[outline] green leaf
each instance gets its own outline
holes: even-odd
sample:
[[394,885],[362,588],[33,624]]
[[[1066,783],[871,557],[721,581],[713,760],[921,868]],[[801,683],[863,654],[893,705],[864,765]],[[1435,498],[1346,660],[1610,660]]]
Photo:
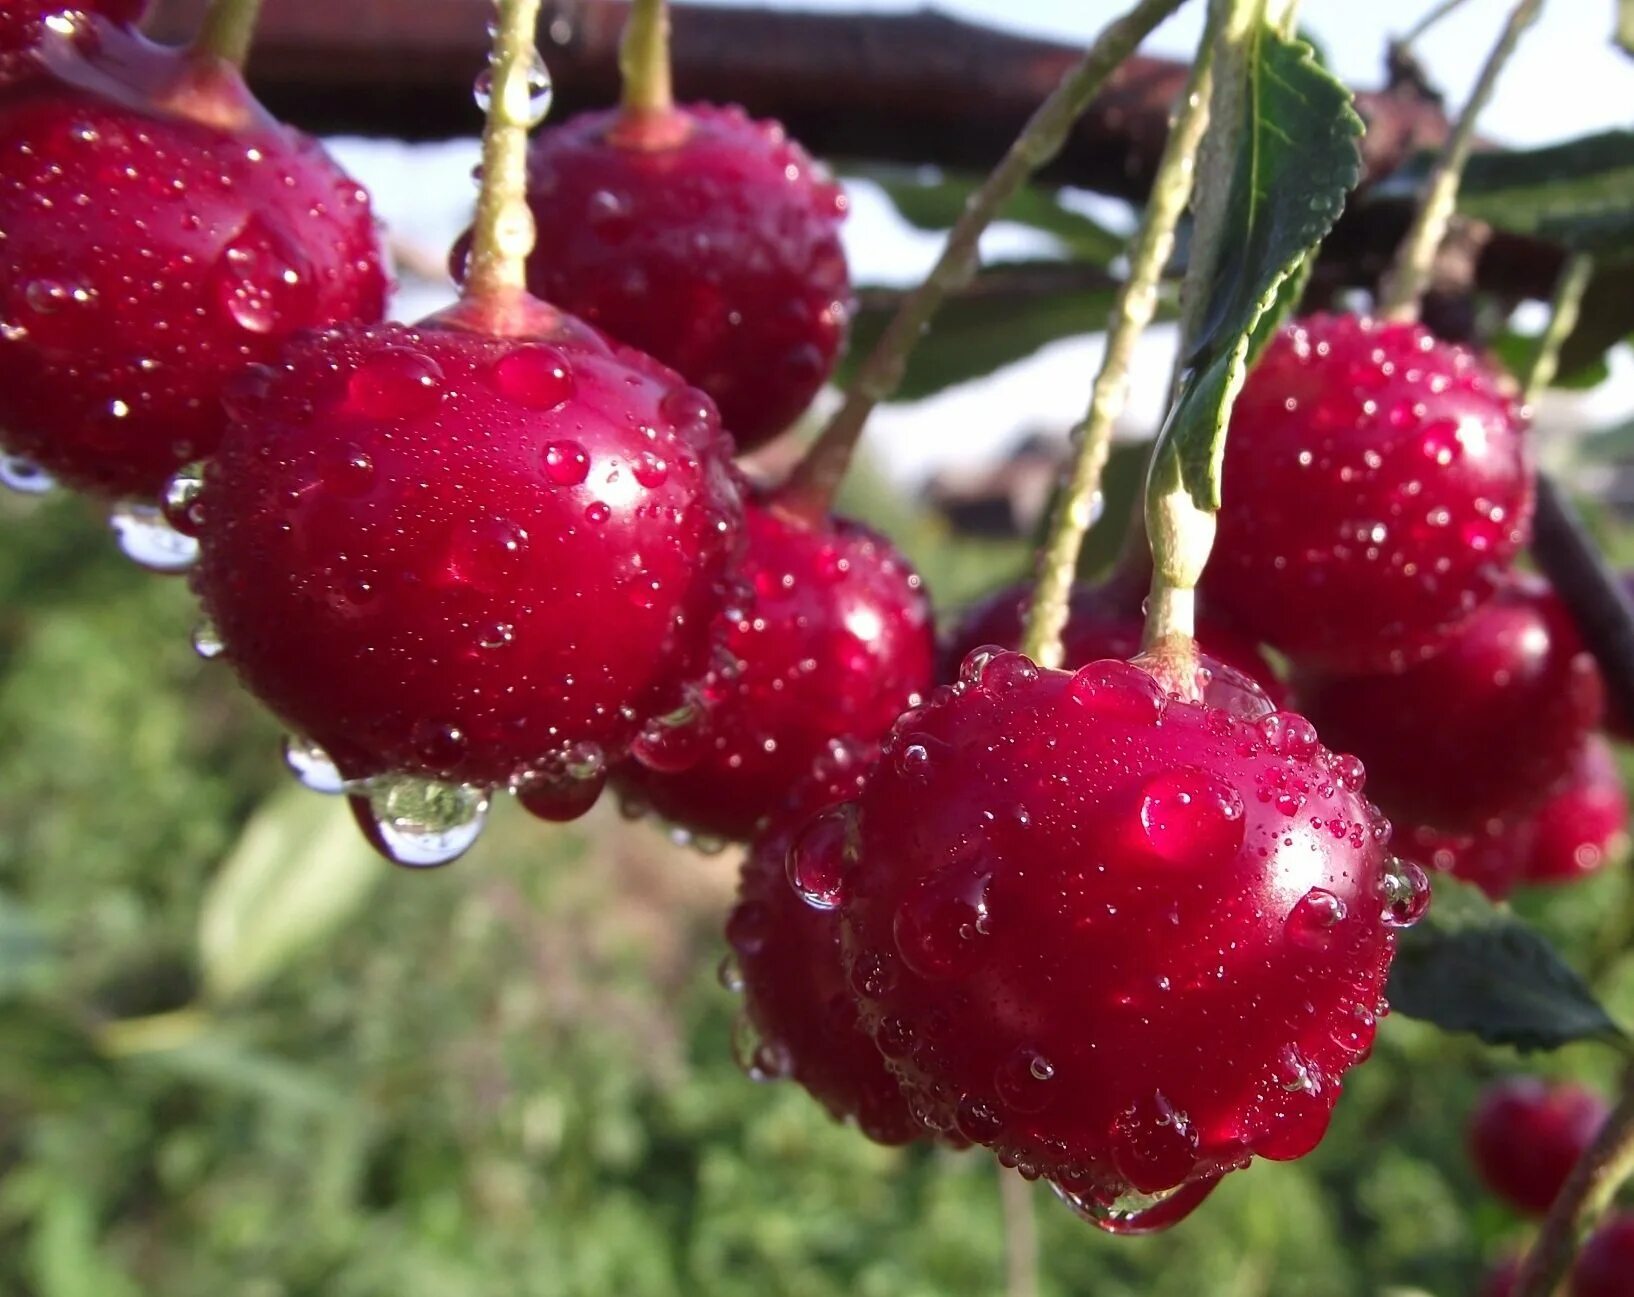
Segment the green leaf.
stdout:
[[1634,55],[1634,0],[1617,0],[1617,13],[1614,39],[1616,44],[1629,54]]
[[1588,986],[1541,934],[1507,911],[1491,904],[1475,888],[1438,875],[1435,881],[1435,902],[1425,919],[1402,934],[1387,990],[1394,1011],[1427,1021],[1448,1031],[1472,1033],[1487,1044],[1512,1046],[1524,1052],[1555,1049],[1580,1040],[1624,1041],[1624,1033],[1595,998]]
[[[1461,181],[1457,207],[1464,214],[1509,232],[1543,239],[1608,259],[1627,258],[1634,252],[1634,130],[1618,129],[1598,133],[1535,149],[1486,151],[1471,156]],[[1401,199],[1413,197],[1427,174],[1433,158],[1421,154],[1375,189],[1376,198]]]
[[[1490,340],[1489,349],[1508,374],[1528,374],[1541,342],[1541,337],[1506,330]],[[1566,390],[1587,390],[1597,387],[1609,377],[1609,363],[1603,354],[1568,372],[1557,372],[1549,387]]]
[[[910,356],[904,379],[892,401],[920,400],[957,383],[983,377],[1032,354],[1053,341],[1103,330],[1115,299],[1112,286],[1072,287],[1085,278],[1058,262],[1047,266],[1030,265],[983,276],[961,295],[949,299],[938,312],[930,330]],[[847,383],[858,358],[866,356],[895,311],[896,293],[865,293],[853,323],[846,361],[841,366],[837,381]]]
[[248,822],[238,844],[206,891],[199,923],[199,952],[207,997],[217,1000],[238,996],[268,981],[305,950],[334,932],[363,905],[373,887],[384,876],[385,868],[357,832],[343,799],[322,798],[297,787],[272,796]]
[[[1058,238],[1071,257],[1104,266],[1123,253],[1128,242],[1089,217],[1062,206],[1054,190],[1024,186],[999,213],[997,219],[1020,223]],[[968,200],[983,178],[965,173],[939,174],[934,180],[921,180],[915,173],[896,168],[874,168],[855,173],[880,185],[901,216],[916,228],[932,231],[950,230],[965,209]]]
[[1263,22],[1251,38],[1237,139],[1222,144],[1236,162],[1225,204],[1223,236],[1202,319],[1185,357],[1181,388],[1153,471],[1184,489],[1198,508],[1210,513],[1219,507],[1219,472],[1229,408],[1245,372],[1251,336],[1261,318],[1277,304],[1280,289],[1334,224],[1361,172],[1357,144],[1363,128],[1347,89],[1315,61],[1310,47]]

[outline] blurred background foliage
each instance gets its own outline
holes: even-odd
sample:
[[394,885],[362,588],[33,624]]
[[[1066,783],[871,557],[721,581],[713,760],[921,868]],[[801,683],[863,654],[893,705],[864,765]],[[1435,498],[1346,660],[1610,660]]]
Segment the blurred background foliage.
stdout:
[[[340,804],[294,789],[278,767],[273,726],[187,643],[194,610],[184,584],[131,570],[85,505],[58,497],[0,502],[0,1293],[22,1297],[666,1297],[675,1294],[934,1297],[1002,1291],[1005,1243],[994,1175],[986,1158],[877,1148],[830,1121],[794,1087],[752,1085],[731,1062],[732,999],[715,978],[736,859],[693,855],[606,805],[576,827],[549,829],[505,807],[474,853],[446,871],[399,873],[361,850]],[[1206,1208],[1169,1236],[1118,1241],[1081,1224],[1039,1190],[1046,1294],[1251,1297],[1474,1292],[1483,1262],[1522,1241],[1524,1228],[1478,1191],[1461,1150],[1461,1124],[1482,1081],[1519,1065],[1610,1079],[1610,1052],[1583,1045],[1536,1064],[1391,1017],[1371,1063],[1354,1073],[1331,1136],[1309,1160],[1231,1175]],[[1625,938],[1634,892],[1622,867],[1577,888],[1519,902],[1600,985],[1624,1021],[1634,1015],[1634,963]],[[962,540],[863,476],[851,501],[906,546],[948,608],[1021,568],[1023,543]]]

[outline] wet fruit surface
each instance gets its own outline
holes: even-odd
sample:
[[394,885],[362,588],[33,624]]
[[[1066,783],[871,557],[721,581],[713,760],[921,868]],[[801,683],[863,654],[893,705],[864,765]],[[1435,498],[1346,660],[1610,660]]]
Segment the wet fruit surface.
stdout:
[[547,343],[505,340],[430,326],[333,330],[296,341],[274,371],[253,375],[231,398],[235,420],[204,481],[198,590],[227,660],[277,714],[351,776],[392,770],[492,786],[518,780],[525,801],[561,808],[585,785],[596,786],[638,733],[685,703],[684,686],[711,664],[727,566],[738,541],[741,506],[725,440],[707,401],[658,367],[579,330]]
[[1634,1212],[1624,1211],[1610,1216],[1594,1231],[1584,1245],[1573,1268],[1569,1287],[1570,1297],[1634,1297]]
[[41,39],[46,18],[59,16],[59,26],[65,26],[70,22],[85,30],[82,39],[95,37],[84,17],[99,17],[115,23],[130,24],[140,20],[148,6],[147,0],[77,0],[72,5],[63,0],[6,0],[0,8],[0,84],[13,79],[38,73],[41,65],[33,52]]
[[1546,1213],[1579,1158],[1596,1136],[1608,1113],[1608,1105],[1597,1093],[1577,1084],[1546,1082],[1538,1078],[1521,1077],[1502,1080],[1486,1089],[1472,1118],[1469,1131],[1470,1155],[1483,1182],[1490,1191],[1521,1213],[1540,1216]]
[[837,739],[877,744],[900,713],[930,687],[934,650],[930,604],[919,577],[889,542],[862,525],[836,517],[812,523],[784,512],[772,501],[757,501],[745,509],[745,558],[739,572],[749,596],[733,618],[726,643],[733,665],[711,684],[703,756],[683,770],[669,773],[632,763],[621,768],[620,789],[668,820],[707,836],[745,839]]
[[823,821],[808,830],[810,821],[832,805],[857,795],[872,755],[860,747],[843,748],[805,780],[750,849],[741,869],[737,903],[725,928],[751,1032],[743,1042],[741,1064],[758,1079],[790,1077],[806,1088],[838,1119],[853,1119],[870,1138],[885,1144],[902,1144],[926,1133],[911,1116],[897,1084],[874,1045],[858,1024],[856,1005],[841,964],[838,914],[809,904],[792,887],[787,873],[819,842],[808,835],[826,832]]
[[[0,96],[0,401],[0,443],[6,451],[77,487],[104,495],[155,498],[172,471],[213,451],[222,431],[221,387],[248,363],[270,359],[288,336],[308,326],[379,319],[387,285],[368,197],[312,140],[265,117],[230,70],[199,71],[183,57],[104,30],[103,56],[71,66],[77,85],[36,78]],[[161,106],[185,98],[187,114]]]
[[1298,696],[1329,741],[1358,755],[1370,771],[1370,793],[1393,818],[1453,832],[1477,832],[1489,818],[1514,818],[1538,806],[1568,775],[1578,750],[1603,713],[1603,687],[1597,670],[1560,599],[1536,578],[1514,576],[1439,655],[1398,675],[1337,677],[1300,683]]
[[1627,794],[1614,752],[1601,737],[1592,734],[1576,754],[1564,784],[1530,817],[1534,836],[1524,876],[1528,882],[1567,882],[1595,873],[1626,848],[1629,813]]
[[837,230],[847,208],[843,193],[775,123],[751,121],[740,109],[699,104],[676,110],[672,123],[678,140],[621,139],[617,112],[585,113],[539,132],[530,151],[528,186],[540,237],[528,269],[531,291],[669,364],[712,397],[741,449],[781,433],[804,410],[830,373],[846,331],[851,289]]
[[1289,326],[1270,344],[1250,375],[1233,412],[1224,465],[1224,504],[1203,590],[1234,625],[1269,642],[1302,665],[1354,671],[1393,669],[1432,651],[1490,595],[1528,536],[1533,499],[1530,458],[1517,410],[1493,372],[1473,352],[1436,341],[1420,326],[1320,315]]
[[1362,795],[1361,766],[1322,748],[1307,721],[1281,711],[1252,720],[1166,695],[1149,674],[1125,662],[1093,662],[1075,673],[1041,672],[1021,654],[974,655],[963,679],[899,721],[859,803],[841,810],[855,862],[838,881],[847,967],[869,1031],[901,1077],[920,1120],[992,1147],[1007,1161],[1055,1180],[1082,1210],[1129,1229],[1183,1185],[1195,1188],[1257,1155],[1286,1160],[1310,1152],[1325,1131],[1344,1071],[1369,1053],[1396,926],[1414,920],[1428,899],[1423,872],[1390,861],[1387,826]]
[[[1141,653],[1144,624],[1144,589],[1109,585],[1075,587],[1071,594],[1068,620],[1062,632],[1063,667],[1070,670],[1103,658],[1130,659]],[[941,678],[952,681],[968,653],[987,644],[1015,650],[1020,646],[1031,595],[1031,585],[1023,584],[1003,588],[967,609],[949,633],[942,655]],[[1274,669],[1255,643],[1205,615],[1200,618],[1197,633],[1201,651],[1252,678],[1280,705],[1288,699]]]

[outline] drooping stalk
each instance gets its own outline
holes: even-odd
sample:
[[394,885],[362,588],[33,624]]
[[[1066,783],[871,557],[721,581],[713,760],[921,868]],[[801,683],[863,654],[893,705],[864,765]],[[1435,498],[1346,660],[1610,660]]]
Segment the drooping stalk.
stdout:
[[497,303],[522,296],[526,289],[526,262],[535,242],[535,225],[526,200],[527,134],[536,121],[534,78],[538,67],[535,34],[541,0],[497,0],[498,16],[487,76],[488,107],[482,146],[482,181],[472,233],[472,247],[462,291],[464,299]]
[[1515,1297],[1550,1297],[1564,1278],[1581,1241],[1612,1202],[1621,1186],[1634,1175],[1634,1065],[1625,1072],[1622,1095],[1594,1142],[1578,1162],[1552,1206],[1516,1280]]
[[1090,526],[1115,424],[1127,404],[1130,366],[1138,340],[1154,316],[1161,274],[1173,250],[1177,225],[1191,196],[1199,146],[1206,127],[1211,86],[1212,33],[1206,31],[1162,155],[1144,213],[1128,252],[1129,272],[1112,311],[1101,368],[1095,379],[1087,415],[1073,431],[1074,459],[1056,505],[1039,563],[1022,649],[1042,666],[1059,667],[1062,655],[1061,637],[1081,547]]
[[628,114],[664,114],[674,107],[669,43],[670,25],[667,0],[632,0],[619,50],[619,64],[622,82],[620,105]]
[[1379,314],[1389,320],[1410,321],[1417,317],[1419,303],[1431,277],[1435,258],[1455,213],[1460,182],[1473,142],[1475,127],[1521,37],[1541,11],[1543,0],[1520,0],[1509,16],[1498,41],[1489,54],[1472,91],[1428,177],[1409,231],[1397,250],[1394,261],[1380,291]]
[[783,496],[788,507],[817,514],[826,509],[844,476],[869,413],[899,388],[909,355],[947,295],[968,281],[975,269],[980,235],[1024,183],[1061,151],[1073,125],[1111,75],[1154,27],[1180,7],[1184,0],[1140,0],[1129,12],[1108,25],[1032,116],[1000,162],[972,196],[948,236],[940,257],[924,281],[905,296],[869,355],[860,364],[843,402],[791,475]]
[[1561,347],[1574,330],[1579,318],[1583,297],[1593,273],[1594,265],[1592,256],[1580,253],[1569,256],[1563,266],[1554,289],[1549,319],[1527,372],[1522,376],[1523,400],[1530,406],[1552,381],[1557,372]]
[[213,0],[191,48],[195,53],[212,55],[241,68],[246,61],[251,47],[262,0]]

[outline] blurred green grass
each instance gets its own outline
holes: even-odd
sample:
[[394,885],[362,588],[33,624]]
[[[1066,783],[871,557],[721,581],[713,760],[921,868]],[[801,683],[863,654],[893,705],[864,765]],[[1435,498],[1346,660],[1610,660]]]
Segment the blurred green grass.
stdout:
[[[994,1175],[983,1157],[879,1149],[827,1120],[797,1089],[751,1085],[730,1060],[731,999],[714,980],[734,860],[688,856],[606,807],[571,829],[548,829],[502,807],[479,849],[448,871],[407,875],[380,865],[365,905],[295,950],[272,980],[219,1006],[197,1036],[190,1019],[165,1018],[200,993],[198,924],[207,889],[250,821],[291,806],[271,724],[187,646],[194,611],[184,585],[131,570],[82,504],[0,500],[0,1294],[13,1297],[664,1297],[688,1293],[725,1297],[955,1297],[1003,1291],[1004,1241]],[[1385,1292],[1474,1293],[1483,1263],[1525,1239],[1525,1229],[1477,1190],[1461,1151],[1462,1124],[1480,1083],[1506,1068],[1570,1071],[1608,1083],[1613,1059],[1592,1046],[1529,1062],[1390,1017],[1371,1063],[1354,1074],[1328,1140],[1306,1161],[1235,1174],[1183,1228],[1153,1239],[1108,1239],[1039,1195],[1046,1297],[1352,1297]],[[1606,943],[1607,917],[1634,913],[1627,866],[1572,891],[1528,896],[1521,905],[1579,965],[1604,969],[1602,988],[1625,1018],[1634,1015],[1634,960]],[[863,479],[851,501],[908,547],[948,607],[1021,570],[1021,548],[959,541]],[[153,1050],[167,1027],[182,1044]]]

